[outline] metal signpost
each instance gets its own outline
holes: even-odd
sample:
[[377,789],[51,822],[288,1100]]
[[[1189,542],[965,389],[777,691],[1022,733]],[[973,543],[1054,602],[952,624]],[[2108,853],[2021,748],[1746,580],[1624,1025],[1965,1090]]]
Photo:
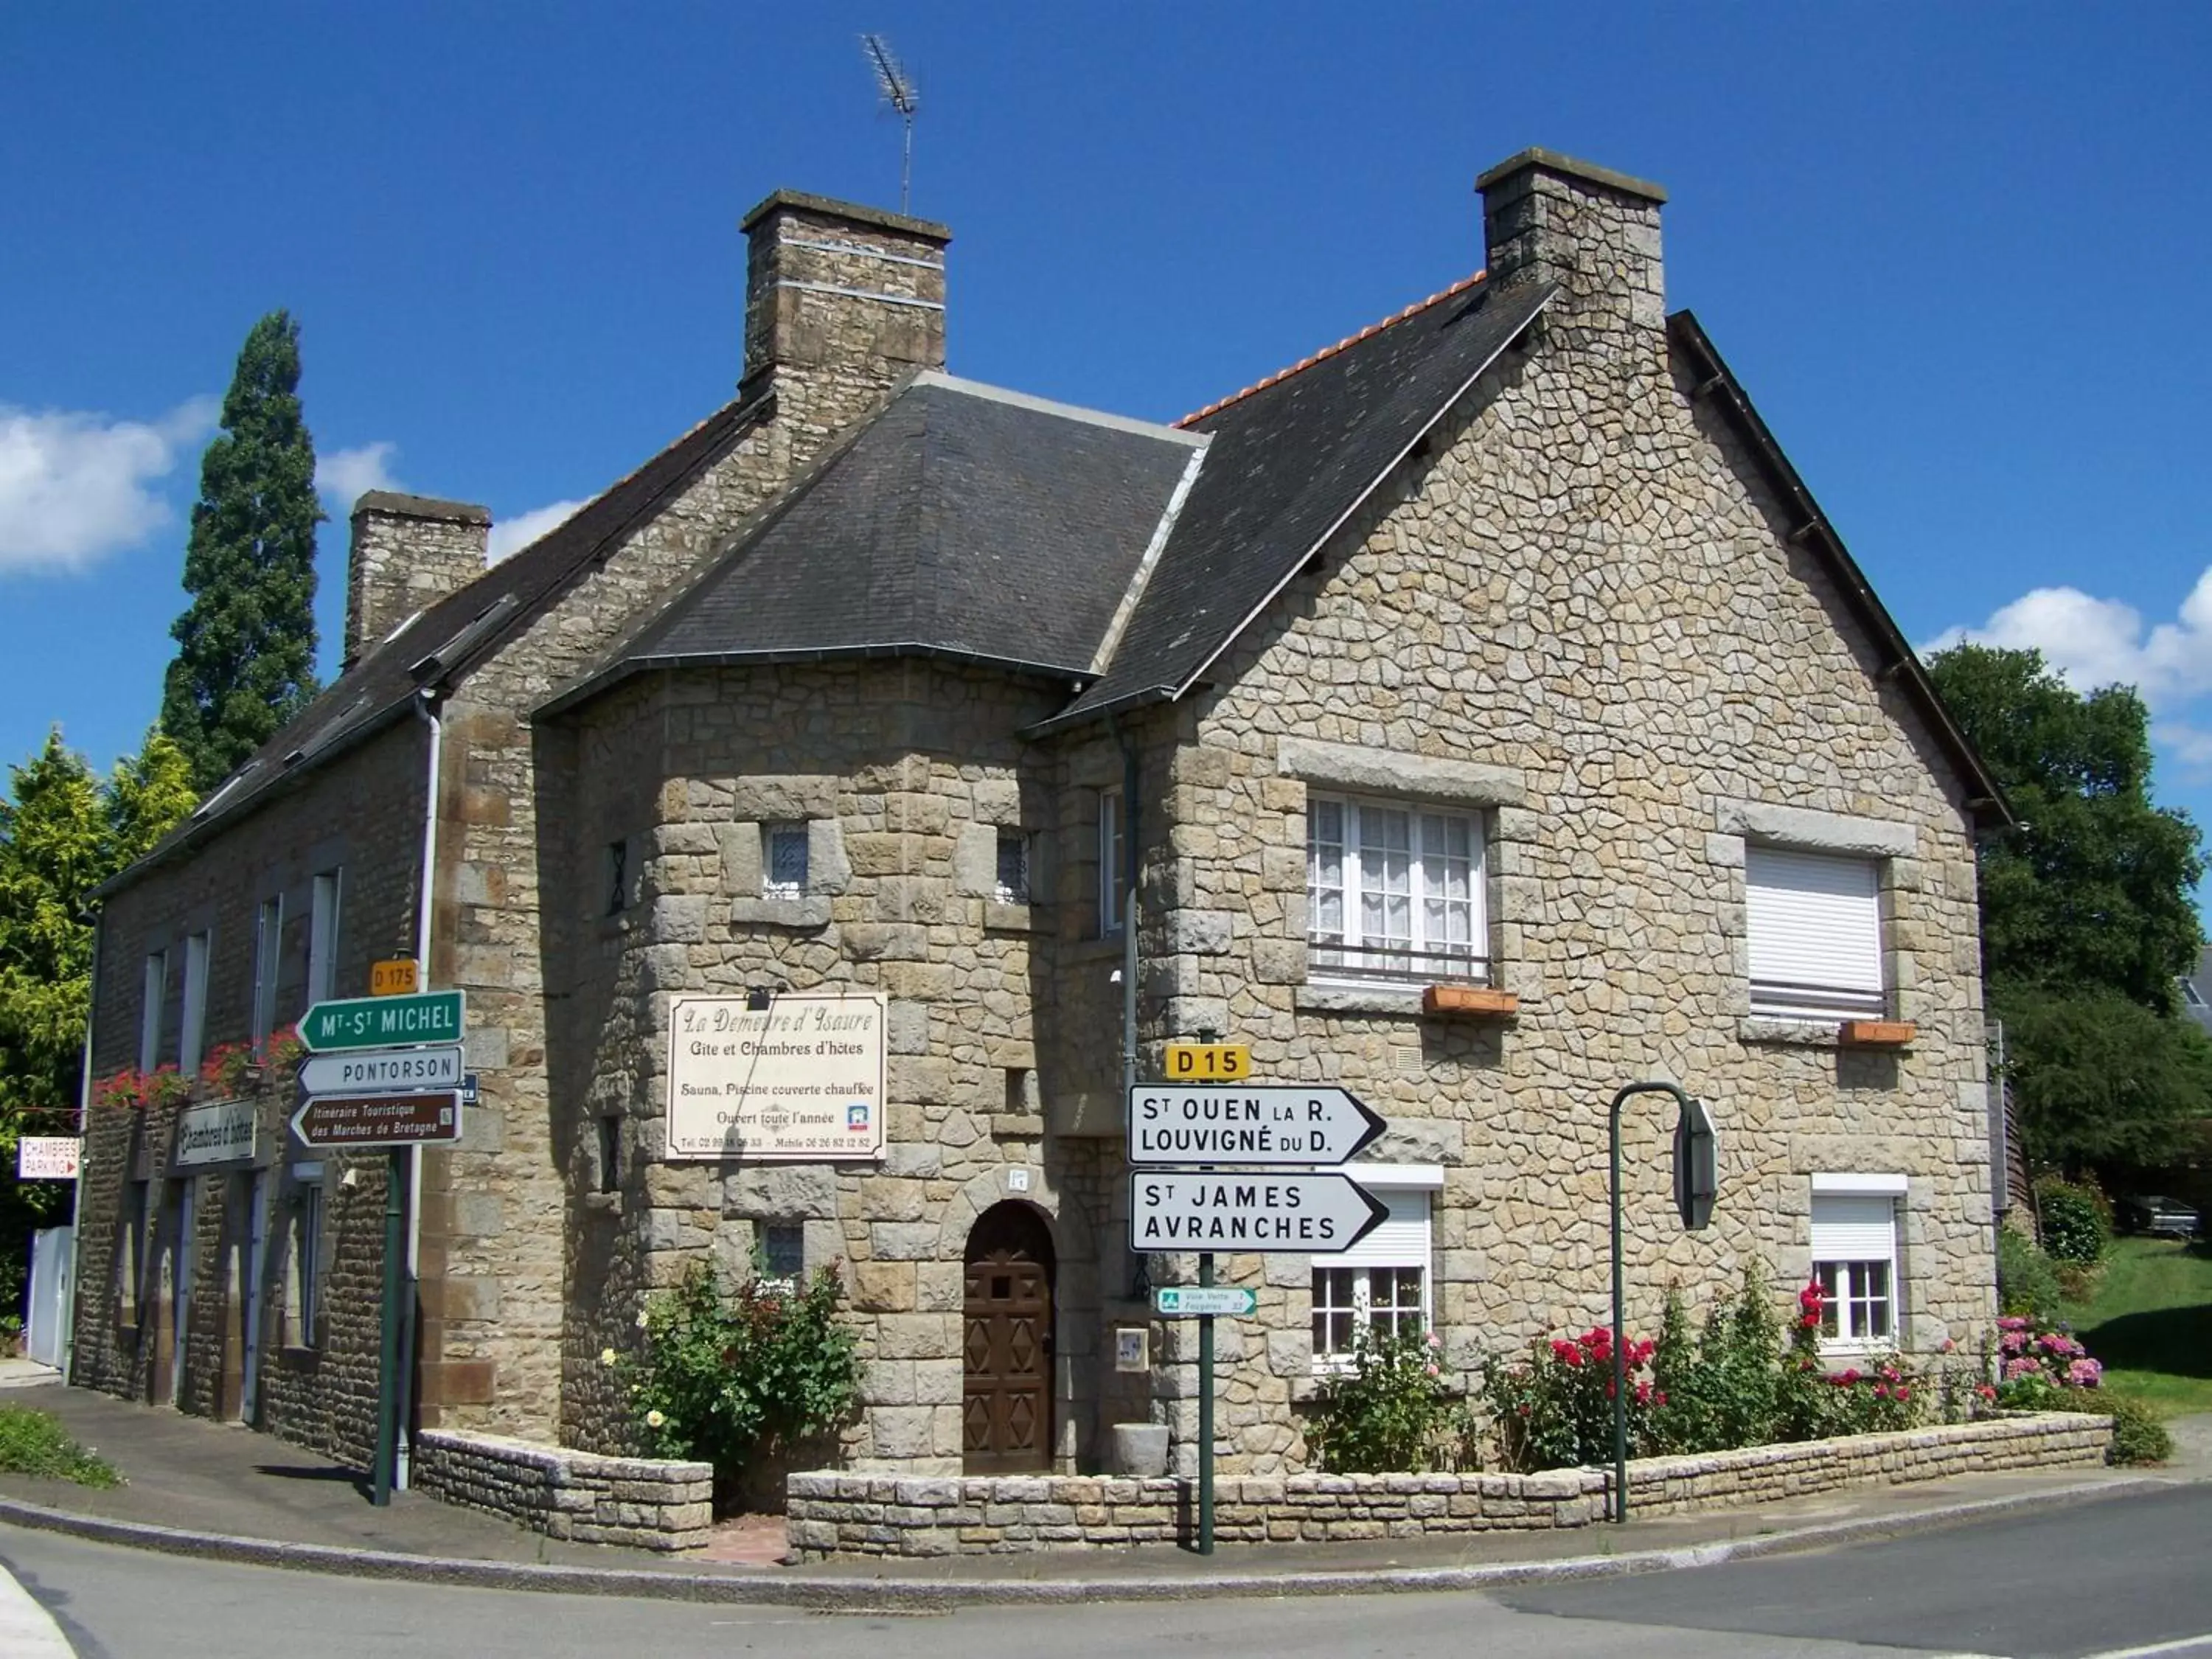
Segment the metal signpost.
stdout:
[[387,1149],[377,1438],[371,1474],[373,1504],[389,1505],[400,1435],[407,1315],[411,1312],[404,1258],[409,1147],[456,1143],[461,1136],[465,996],[459,990],[422,991],[413,962],[396,959],[374,964],[372,997],[318,1001],[300,1019],[298,1032],[311,1057],[301,1064],[300,1103],[290,1123],[294,1135],[307,1147],[339,1150]]
[[[1199,1251],[1198,1287],[1154,1287],[1154,1309],[1163,1317],[1195,1317],[1199,1322],[1199,1488],[1197,1553],[1210,1556],[1214,1547],[1214,1317],[1249,1314],[1257,1309],[1255,1291],[1213,1285],[1216,1250],[1330,1255],[1350,1248],[1387,1218],[1389,1209],[1347,1175],[1324,1167],[1344,1163],[1383,1133],[1386,1121],[1341,1088],[1206,1083],[1141,1086],[1133,1080],[1127,1089],[1131,1249],[1140,1253]],[[1243,1045],[1170,1045],[1170,1055],[1230,1051],[1243,1058],[1234,1062],[1185,1060],[1190,1076],[1200,1064],[1249,1064]]]

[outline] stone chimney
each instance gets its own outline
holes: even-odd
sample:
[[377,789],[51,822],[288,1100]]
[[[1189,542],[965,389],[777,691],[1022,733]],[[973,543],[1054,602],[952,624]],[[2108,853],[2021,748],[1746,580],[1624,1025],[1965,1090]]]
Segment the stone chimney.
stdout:
[[1664,293],[1659,217],[1666,191],[1654,184],[1544,149],[1529,148],[1487,170],[1476,181],[1482,196],[1489,279],[1504,289],[1530,282],[1556,282],[1564,290],[1551,309],[1549,331],[1563,345],[1606,356],[1644,358],[1663,353]]
[[918,368],[941,368],[945,362],[945,251],[951,234],[945,226],[890,212],[792,191],[777,191],[755,207],[741,222],[749,241],[742,396],[775,392],[778,423],[792,432],[796,461],[864,415],[902,378]]
[[349,668],[416,612],[429,608],[484,573],[491,514],[482,506],[374,489],[360,496],[352,512],[343,667]]

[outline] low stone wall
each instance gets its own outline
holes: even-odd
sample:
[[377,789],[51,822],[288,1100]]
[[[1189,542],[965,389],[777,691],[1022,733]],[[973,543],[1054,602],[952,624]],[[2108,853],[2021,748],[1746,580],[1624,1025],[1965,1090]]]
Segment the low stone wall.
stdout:
[[554,1538],[674,1552],[708,1543],[713,1518],[713,1468],[707,1463],[611,1457],[496,1436],[453,1431],[425,1431],[418,1437],[411,1473],[412,1488],[453,1504],[498,1514]]
[[[787,1485],[790,1545],[806,1560],[857,1555],[918,1557],[1012,1553],[1082,1545],[1128,1546],[1184,1541],[1195,1531],[1195,1487],[1189,1480],[1058,1476],[915,1479],[857,1473],[820,1472],[793,1475]],[[2002,1469],[2101,1464],[2111,1434],[2108,1418],[2052,1413],[2002,1418],[1965,1425],[1632,1462],[1629,1474],[1631,1513],[1644,1516],[1735,1507],[1858,1485],[1897,1484]],[[1220,1479],[1216,1485],[1216,1537],[1224,1543],[1316,1542],[1585,1526],[1606,1518],[1610,1472],[1583,1468],[1528,1474],[1327,1475]]]

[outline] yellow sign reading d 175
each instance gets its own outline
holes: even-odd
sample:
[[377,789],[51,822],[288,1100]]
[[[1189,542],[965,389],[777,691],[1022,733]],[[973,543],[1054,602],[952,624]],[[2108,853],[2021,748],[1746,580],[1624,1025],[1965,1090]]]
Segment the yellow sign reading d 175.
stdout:
[[370,995],[376,996],[411,995],[418,991],[418,963],[413,957],[375,961],[372,965],[370,978]]
[[1229,1082],[1243,1081],[1250,1076],[1250,1049],[1245,1044],[1169,1044],[1165,1049],[1164,1072],[1168,1081]]

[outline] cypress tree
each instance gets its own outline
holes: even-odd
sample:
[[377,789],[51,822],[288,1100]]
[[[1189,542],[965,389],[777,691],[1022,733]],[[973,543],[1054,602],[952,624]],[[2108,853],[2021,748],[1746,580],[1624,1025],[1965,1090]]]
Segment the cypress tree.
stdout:
[[315,695],[315,526],[323,517],[314,490],[314,452],[296,392],[301,371],[298,325],[280,309],[260,319],[246,338],[222,412],[222,430],[206,449],[185,562],[184,586],[191,599],[171,629],[179,649],[167,673],[160,726],[184,751],[196,787],[204,793],[240,765]]

